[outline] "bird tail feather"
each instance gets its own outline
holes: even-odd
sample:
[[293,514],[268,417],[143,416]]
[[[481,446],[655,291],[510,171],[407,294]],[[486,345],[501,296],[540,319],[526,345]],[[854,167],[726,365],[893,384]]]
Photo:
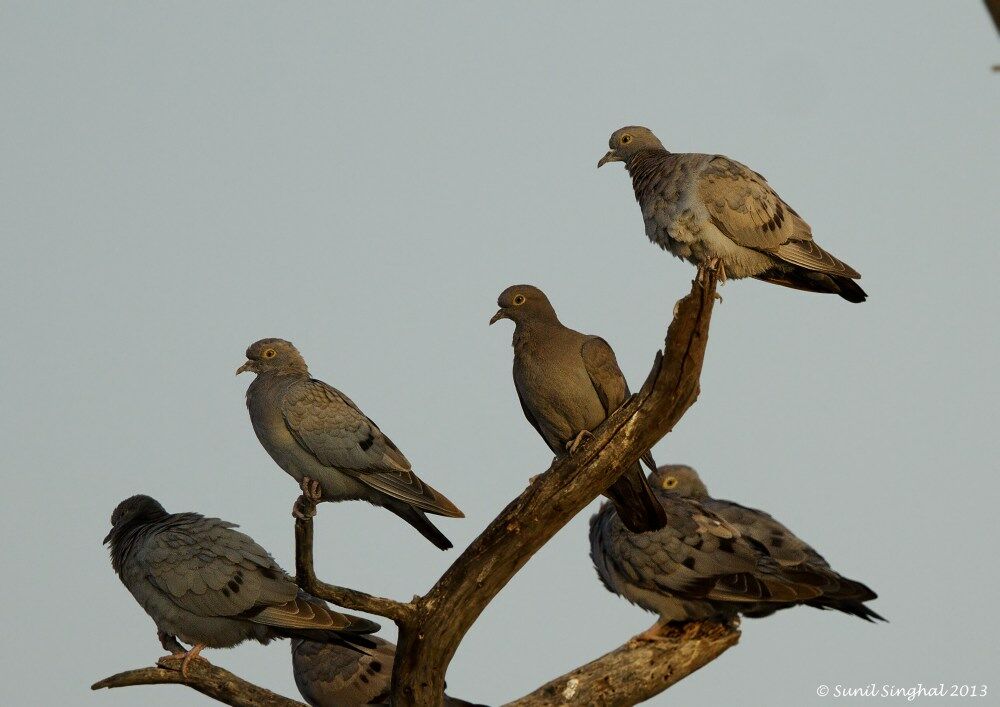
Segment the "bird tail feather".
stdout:
[[755,278],[770,283],[805,291],[836,294],[849,302],[856,303],[864,302],[867,298],[867,294],[854,280],[848,277],[821,273],[799,268],[790,270],[778,269],[769,270],[755,276]]
[[420,534],[441,550],[448,550],[454,546],[451,542],[427,517],[423,511],[404,503],[392,503],[384,506],[389,510],[404,520],[417,530]]
[[659,530],[667,524],[667,518],[665,510],[650,488],[640,466],[637,463],[605,491],[605,495],[613,502],[619,517],[628,530],[638,533]]

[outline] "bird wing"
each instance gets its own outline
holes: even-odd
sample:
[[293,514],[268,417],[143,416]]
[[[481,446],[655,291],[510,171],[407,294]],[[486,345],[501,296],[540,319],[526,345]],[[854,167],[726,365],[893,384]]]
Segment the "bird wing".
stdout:
[[297,593],[297,586],[281,569],[267,552],[249,537],[233,529],[234,524],[193,514],[178,514],[170,526],[150,535],[136,553],[136,561],[149,581],[181,609],[203,617],[233,617],[270,606],[283,604],[294,599]]
[[813,242],[811,228],[768,184],[763,176],[740,163],[723,156],[715,156],[699,174],[697,184],[698,197],[707,209],[712,223],[727,237],[742,246],[765,252],[789,263],[820,272],[852,278],[859,278],[857,271],[825,251]]
[[378,637],[371,637],[377,647],[364,654],[348,646],[307,641],[295,641],[292,648],[294,676],[300,691],[313,704],[373,704],[387,701],[395,654],[395,645]]
[[757,509],[746,507],[730,501],[715,499],[706,499],[701,502],[720,517],[736,527],[744,534],[759,542],[776,561],[785,566],[793,566],[809,563],[815,566],[829,568],[829,564],[820,554],[770,515]]
[[198,616],[240,618],[274,627],[293,629],[332,630],[363,634],[377,631],[379,626],[369,620],[332,611],[321,602],[303,593],[267,552],[250,537],[233,529],[235,524],[191,513],[175,515],[170,526],[150,535],[136,554],[136,560],[149,582],[181,609]]
[[[627,382],[618,364],[613,350],[603,338],[590,335],[581,347],[581,354],[587,372],[603,406],[607,416],[620,407],[631,394]],[[642,461],[652,472],[657,468],[650,450],[641,456]]]
[[751,603],[766,601],[789,602],[806,600],[820,595],[823,591],[808,577],[788,577],[752,540],[745,537],[732,525],[690,499],[669,499],[665,503],[669,525],[660,530],[635,535],[616,523],[619,530],[611,535],[610,551],[630,581],[645,589],[687,599]]
[[371,419],[366,416],[350,398],[322,381],[311,379],[292,387],[282,400],[281,409],[287,428],[302,448],[309,453],[321,464],[346,473],[383,493],[426,511],[452,517],[463,517],[461,511],[445,497],[418,478],[405,456]]
[[613,350],[605,340],[595,335],[585,338],[580,351],[586,371],[602,404],[607,416],[622,405],[629,395],[629,391],[625,377],[619,367]]

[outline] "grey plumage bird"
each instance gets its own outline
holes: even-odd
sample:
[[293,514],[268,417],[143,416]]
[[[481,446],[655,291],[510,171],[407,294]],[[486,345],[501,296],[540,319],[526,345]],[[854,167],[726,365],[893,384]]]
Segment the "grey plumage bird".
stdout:
[[[574,451],[586,436],[626,401],[630,393],[613,351],[606,341],[597,336],[583,334],[562,324],[545,294],[535,286],[515,285],[503,290],[498,299],[499,310],[490,321],[491,325],[501,319],[511,319],[515,325],[512,343],[514,349],[513,378],[516,391],[525,417],[557,456]],[[661,528],[666,522],[662,508],[649,488],[640,465],[636,464],[622,474],[605,492],[615,503],[629,528],[637,532]],[[648,451],[641,459],[651,468],[656,468],[651,455]]]
[[255,342],[246,351],[247,361],[237,370],[237,374],[247,371],[257,374],[247,391],[246,400],[253,428],[261,444],[277,464],[305,488],[310,479],[321,487],[320,499],[327,501],[362,500],[386,508],[410,524],[441,550],[451,548],[452,544],[426,517],[426,513],[460,518],[465,516],[450,500],[417,477],[406,457],[379,428],[352,400],[335,388],[311,377],[304,359],[290,342],[273,337]]
[[626,529],[611,506],[606,504],[590,520],[591,556],[600,579],[609,590],[661,617],[647,634],[653,636],[664,623],[706,619],[729,621],[739,615],[758,618],[798,604],[845,612],[869,621],[885,619],[864,604],[878,596],[864,584],[841,576],[818,553],[766,513],[708,496],[704,485],[690,467],[672,465],[661,467],[648,477],[670,520],[666,527],[653,533],[635,534]]
[[278,566],[270,554],[248,536],[233,529],[235,524],[194,513],[169,514],[154,498],[138,494],[119,503],[111,517],[112,528],[103,542],[110,545],[111,563],[120,580],[155,623],[163,646],[174,653],[183,650],[176,638],[193,646],[183,654],[182,671],[186,674],[189,662],[205,647],[227,648],[252,639],[265,644],[276,637],[299,637],[346,646],[374,646],[364,635],[378,631],[378,624],[363,618],[334,612],[314,598],[301,592],[293,579]]
[[[396,645],[379,637],[371,637],[376,645],[375,649],[364,654],[336,644],[325,644],[297,639],[292,641],[292,655],[294,679],[301,695],[313,707],[342,707],[346,705],[388,704]],[[446,696],[444,703],[447,707],[466,707],[472,703]]]
[[799,290],[837,294],[849,302],[863,302],[868,296],[855,281],[861,274],[814,243],[810,226],[772,189],[763,176],[740,163],[721,155],[668,152],[657,137],[646,127],[628,126],[614,132],[609,141],[610,149],[598,163],[598,168],[609,162],[623,162],[629,172],[650,240],[680,258],[700,266],[719,267],[721,279],[750,277]]

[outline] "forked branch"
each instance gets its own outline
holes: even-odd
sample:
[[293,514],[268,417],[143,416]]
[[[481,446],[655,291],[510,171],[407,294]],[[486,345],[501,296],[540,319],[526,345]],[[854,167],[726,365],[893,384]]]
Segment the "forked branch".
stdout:
[[[435,707],[442,704],[445,673],[464,636],[495,596],[544,544],[674,427],[698,396],[700,378],[716,291],[716,278],[711,272],[701,272],[688,295],[677,303],[662,352],[658,354],[642,389],[609,417],[573,455],[557,459],[481,533],[425,595],[410,602],[399,602],[324,583],[315,578],[313,559],[313,520],[295,521],[297,582],[308,592],[344,608],[381,615],[396,622],[400,630],[393,677],[392,702],[396,705]],[[616,650],[549,683],[529,695],[509,704],[521,707],[563,704],[630,705],[652,697],[712,660],[739,640],[738,629],[696,622],[652,642],[634,639]],[[157,683],[183,683],[229,705],[297,705],[301,704],[251,684],[219,668],[198,661],[185,681],[177,670],[148,668],[122,673],[97,683],[94,688]]]

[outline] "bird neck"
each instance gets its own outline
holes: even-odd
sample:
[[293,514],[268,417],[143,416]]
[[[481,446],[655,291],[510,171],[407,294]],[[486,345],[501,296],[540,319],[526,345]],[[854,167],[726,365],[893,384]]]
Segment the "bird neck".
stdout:
[[276,381],[284,380],[290,382],[302,380],[306,380],[310,378],[308,370],[304,365],[301,367],[286,367],[274,370],[266,370],[259,373],[251,383],[248,390],[253,389],[262,385]]
[[549,316],[538,316],[522,321],[516,322],[513,338],[513,346],[517,351],[534,350],[541,347],[547,340],[564,328],[554,313]]
[[114,528],[109,539],[110,550],[113,569],[120,575],[127,558],[131,555],[144,532],[153,523],[157,523],[168,517],[166,512],[161,513],[150,513],[142,518],[137,518]]
[[641,171],[643,168],[652,166],[659,162],[662,158],[670,156],[671,153],[662,148],[649,148],[651,149],[640,150],[627,156],[624,161],[626,167],[630,174],[635,170]]

